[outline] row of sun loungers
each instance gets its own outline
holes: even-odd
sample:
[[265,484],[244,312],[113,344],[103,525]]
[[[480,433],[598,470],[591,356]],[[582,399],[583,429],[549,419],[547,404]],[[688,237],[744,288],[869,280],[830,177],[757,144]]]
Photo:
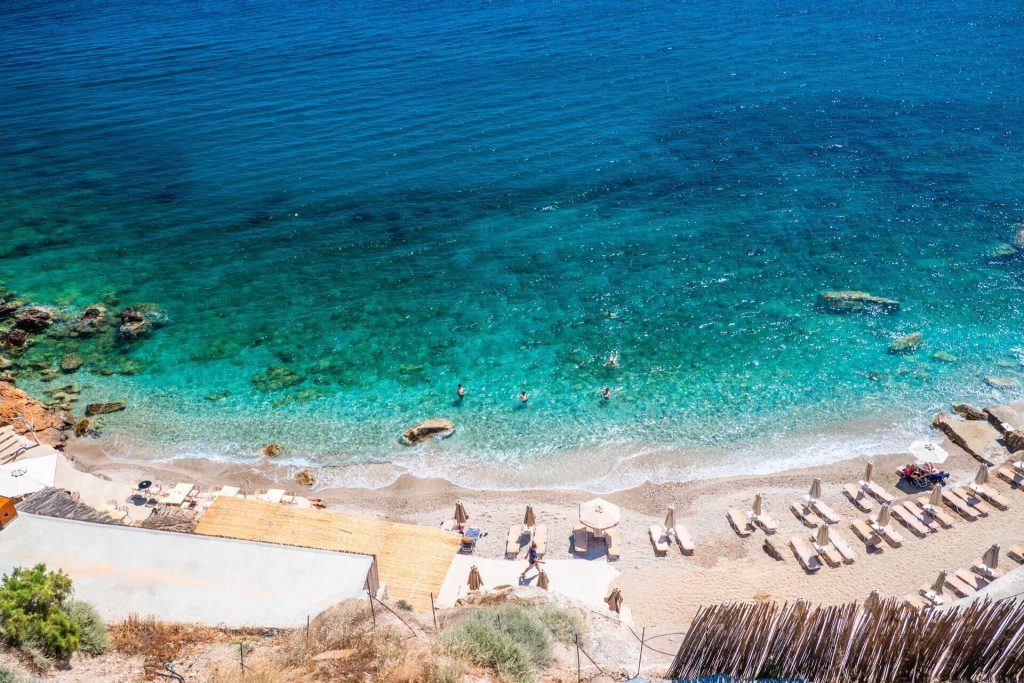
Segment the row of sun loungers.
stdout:
[[[1000,547],[994,544],[984,555],[980,561],[972,565],[970,569],[963,568],[951,573],[946,571],[940,572],[935,584],[922,586],[917,593],[905,596],[905,603],[916,608],[928,608],[945,604],[947,597],[943,597],[947,592],[949,599],[965,598],[1005,575],[1005,570],[998,568]],[[1008,555],[1017,562],[1024,563],[1024,546],[1016,545],[1008,550]]]
[[547,529],[546,525],[536,525],[533,527],[524,527],[524,525],[519,524],[510,526],[506,544],[506,557],[513,558],[517,556],[524,546],[523,539],[527,540],[526,546],[532,543],[537,543],[537,552],[542,558],[546,551]]
[[846,539],[836,531],[832,530],[826,525],[822,525],[816,534],[812,536],[807,540],[799,536],[791,537],[789,543],[800,564],[809,572],[814,572],[822,567],[822,560],[831,567],[837,567],[843,564],[851,564],[855,562],[858,556]]

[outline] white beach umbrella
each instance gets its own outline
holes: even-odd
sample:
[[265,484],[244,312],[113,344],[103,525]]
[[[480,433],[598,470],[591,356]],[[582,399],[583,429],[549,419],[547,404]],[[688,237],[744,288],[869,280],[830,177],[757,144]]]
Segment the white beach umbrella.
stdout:
[[936,507],[940,507],[942,503],[942,488],[940,484],[933,484],[932,490],[930,495],[929,502],[930,505]]
[[822,492],[822,486],[820,478],[815,478],[812,483],[809,493],[809,498],[812,500],[817,500],[821,498]]
[[752,514],[755,516],[761,516],[763,509],[763,493],[756,493],[752,509]]
[[974,482],[979,486],[983,486],[989,483],[990,479],[990,474],[989,467],[983,463],[976,474]]
[[818,527],[816,537],[816,541],[818,545],[824,547],[830,544],[829,526],[827,524],[823,524]]
[[982,563],[983,564],[990,569],[995,569],[999,563],[1000,546],[998,543],[992,545],[983,556]]
[[579,521],[588,528],[599,531],[609,529],[618,525],[620,518],[620,510],[617,506],[600,498],[596,498],[580,505],[579,512]]
[[869,484],[872,480],[874,462],[873,460],[869,460],[866,465],[865,470],[864,481]]
[[935,594],[941,595],[944,591],[947,575],[948,574],[946,570],[941,570],[938,575],[937,579],[932,585],[931,589]]
[[876,521],[877,526],[885,528],[889,526],[891,517],[890,506],[888,503],[883,503],[880,508],[878,514]]
[[676,524],[675,521],[675,510],[674,506],[670,505],[668,509],[664,524],[666,530],[673,530]]

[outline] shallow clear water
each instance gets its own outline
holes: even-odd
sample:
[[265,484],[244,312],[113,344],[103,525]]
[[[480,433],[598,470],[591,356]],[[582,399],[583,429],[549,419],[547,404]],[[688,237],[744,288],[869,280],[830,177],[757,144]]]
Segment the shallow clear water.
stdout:
[[[107,420],[105,438],[116,453],[144,447],[158,457],[194,454],[250,460],[267,441],[284,443],[290,461],[350,465],[344,480],[381,483],[402,468],[482,485],[590,482],[603,487],[704,474],[727,465],[762,469],[832,458],[852,449],[882,450],[926,425],[925,416],[954,398],[989,402],[1017,396],[982,383],[988,373],[1024,378],[1021,362],[1024,259],[989,257],[1024,221],[1024,69],[1019,40],[1024,21],[1016,3],[672,2],[315,3],[13,2],[0,10],[0,280],[29,300],[63,305],[70,314],[104,296],[160,304],[172,321],[146,341],[113,351],[134,362],[137,374],[104,376],[90,363],[78,374],[86,400],[128,398],[131,409]],[[898,299],[904,306],[893,316],[832,316],[814,307],[818,291],[852,288]],[[432,415],[454,419],[458,433],[443,443],[409,450],[396,442],[401,430]],[[251,380],[271,366],[288,366],[302,383],[262,392]],[[926,346],[908,357],[886,353],[893,335],[923,331]],[[452,401],[458,381],[470,390],[462,405]],[[931,360],[936,350],[956,355],[956,364]],[[531,395],[526,409],[515,398],[522,388]],[[621,368],[604,365],[617,350]]]

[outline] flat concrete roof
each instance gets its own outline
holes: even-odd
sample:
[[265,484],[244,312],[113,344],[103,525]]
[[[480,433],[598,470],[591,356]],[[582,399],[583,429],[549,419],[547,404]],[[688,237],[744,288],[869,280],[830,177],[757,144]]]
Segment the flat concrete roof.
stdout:
[[203,623],[207,625],[289,627],[304,625],[307,618],[344,599],[365,597],[364,584],[374,558],[369,556],[112,525],[103,525],[20,513],[17,519],[0,532],[0,572],[7,573],[15,567],[45,563],[49,569],[62,569],[73,578],[75,597],[91,602],[106,620],[120,620],[133,613],[171,621]]

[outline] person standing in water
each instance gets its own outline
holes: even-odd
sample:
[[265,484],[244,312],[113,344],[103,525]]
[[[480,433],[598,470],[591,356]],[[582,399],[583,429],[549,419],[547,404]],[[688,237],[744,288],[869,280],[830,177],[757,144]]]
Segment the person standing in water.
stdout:
[[527,405],[528,397],[527,393],[525,390],[521,391],[519,395],[519,399],[523,405]]
[[463,400],[466,394],[466,391],[463,385],[459,382],[457,389],[457,394],[459,401]]
[[605,400],[609,400],[612,396],[612,394],[610,388],[606,386],[603,390],[602,393],[602,398]]

